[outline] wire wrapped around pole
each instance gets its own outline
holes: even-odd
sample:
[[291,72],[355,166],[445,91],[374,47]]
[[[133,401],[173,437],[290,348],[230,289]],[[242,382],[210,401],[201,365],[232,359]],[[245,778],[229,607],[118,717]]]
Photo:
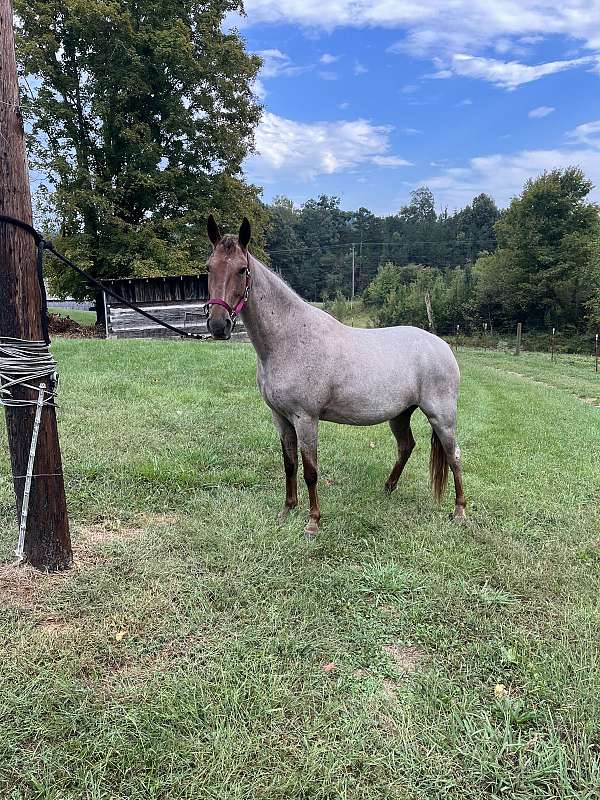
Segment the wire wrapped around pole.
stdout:
[[[44,405],[53,405],[55,396],[58,377],[56,363],[45,342],[41,341],[31,341],[4,337],[0,337],[0,405],[11,407],[38,406],[37,398],[40,382],[46,382],[47,387],[44,392]],[[18,387],[32,390],[32,398],[15,397],[12,391]]]

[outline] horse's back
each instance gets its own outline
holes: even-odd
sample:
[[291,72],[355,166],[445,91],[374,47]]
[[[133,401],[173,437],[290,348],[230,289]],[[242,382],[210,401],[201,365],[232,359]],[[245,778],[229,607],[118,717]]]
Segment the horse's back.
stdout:
[[438,336],[423,329],[411,326],[398,326],[385,328],[355,329],[344,326],[348,332],[345,344],[349,353],[364,357],[366,353],[371,358],[383,361],[390,367],[398,367],[412,374],[442,374],[448,379],[459,378],[458,365],[450,346]]

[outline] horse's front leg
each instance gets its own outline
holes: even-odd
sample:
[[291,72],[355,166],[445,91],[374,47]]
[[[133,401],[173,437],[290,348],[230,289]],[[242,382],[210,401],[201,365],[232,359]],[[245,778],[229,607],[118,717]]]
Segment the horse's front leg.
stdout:
[[308,489],[310,509],[309,514],[309,520],[305,529],[305,533],[308,538],[315,536],[318,531],[321,516],[318,495],[317,483],[318,479],[317,460],[318,428],[318,419],[303,417],[294,422],[303,464],[304,478]]
[[272,414],[274,423],[280,435],[286,480],[286,492],[284,505],[278,516],[278,520],[281,524],[285,521],[291,509],[295,508],[298,504],[297,487],[298,449],[298,442],[296,432],[294,428],[287,419],[273,409]]

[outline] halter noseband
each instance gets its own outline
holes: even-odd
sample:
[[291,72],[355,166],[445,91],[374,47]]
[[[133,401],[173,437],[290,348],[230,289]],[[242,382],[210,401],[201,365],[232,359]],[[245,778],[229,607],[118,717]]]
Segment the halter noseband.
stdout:
[[249,296],[251,285],[251,276],[249,258],[249,253],[247,253],[247,263],[245,272],[246,280],[244,291],[240,299],[233,308],[222,298],[216,298],[210,299],[205,303],[204,307],[208,317],[210,305],[218,305],[226,309],[230,316],[232,324],[232,331],[239,316],[245,307]]

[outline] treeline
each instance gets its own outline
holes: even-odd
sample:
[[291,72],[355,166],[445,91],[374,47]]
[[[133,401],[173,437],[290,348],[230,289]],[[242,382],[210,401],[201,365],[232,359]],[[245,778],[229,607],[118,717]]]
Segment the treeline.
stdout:
[[273,268],[279,270],[298,292],[308,299],[326,299],[341,295],[348,297],[351,290],[351,249],[355,242],[356,294],[361,293],[376,325],[413,324],[447,333],[461,326],[462,331],[505,330],[522,320],[531,330],[556,327],[569,332],[600,326],[600,227],[598,206],[587,199],[593,185],[578,167],[549,171],[526,183],[522,193],[501,213],[491,198],[483,193],[455,214],[436,213],[433,195],[426,187],[412,193],[411,202],[395,215],[379,218],[363,208],[356,212],[342,211],[336,198],[321,197],[298,208],[282,197],[268,207],[270,222],[267,241]]
[[340,293],[348,297],[352,290],[352,260],[354,248],[355,293],[360,294],[375,277],[381,265],[390,262],[400,266],[416,263],[444,271],[475,260],[482,251],[490,252],[496,249],[495,225],[501,214],[490,196],[481,194],[467,207],[453,214],[436,212],[433,194],[425,187],[412,192],[410,202],[396,213],[380,218],[364,207],[354,211],[341,210],[338,198],[324,195],[297,208],[285,197],[278,198],[267,207],[269,222],[266,234],[266,247],[272,266],[304,297],[311,300],[322,300]]

